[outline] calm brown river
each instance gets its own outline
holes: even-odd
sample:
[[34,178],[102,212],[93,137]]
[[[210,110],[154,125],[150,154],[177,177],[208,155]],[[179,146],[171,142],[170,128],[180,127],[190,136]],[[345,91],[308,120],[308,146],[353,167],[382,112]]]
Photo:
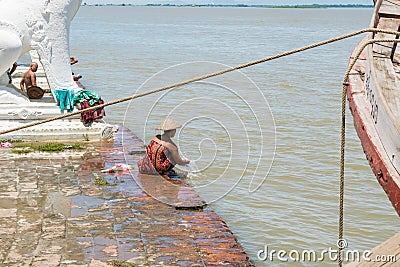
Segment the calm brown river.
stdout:
[[[182,154],[193,161],[187,169],[190,182],[210,204],[226,221],[256,266],[308,266],[335,265],[334,260],[325,255],[322,261],[312,259],[299,262],[288,257],[290,251],[315,251],[319,257],[323,250],[337,249],[340,131],[341,84],[351,50],[362,36],[349,39],[210,79],[107,108],[107,122],[125,125],[147,142],[157,132],[152,129],[168,114],[185,125],[175,138]],[[109,101],[262,58],[368,27],[372,9],[307,9],[132,7],[82,7],[71,25],[71,53],[80,61],[72,68],[83,75],[82,83]],[[369,167],[352,124],[352,117],[348,111],[347,120],[345,218],[345,237],[348,249],[362,251],[373,247],[400,231],[399,219]],[[265,258],[265,249],[287,251],[286,258]]]

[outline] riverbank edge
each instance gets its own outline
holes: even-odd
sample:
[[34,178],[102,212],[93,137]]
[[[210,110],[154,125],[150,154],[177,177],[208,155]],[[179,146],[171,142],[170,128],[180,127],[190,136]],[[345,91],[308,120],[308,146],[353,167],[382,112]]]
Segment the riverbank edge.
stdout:
[[[119,130],[113,141],[94,144],[79,160],[59,152],[46,159],[33,158],[29,161],[26,155],[22,162],[16,155],[4,156],[8,151],[2,150],[3,173],[0,183],[7,186],[0,186],[0,240],[4,245],[0,250],[0,265],[9,266],[120,266],[117,264],[132,264],[128,266],[254,266],[223,219],[204,203],[200,196],[185,181],[181,183],[171,182],[164,184],[156,180],[146,179],[138,175],[137,168],[128,172],[103,172],[122,162],[133,167],[143,155],[144,143],[127,128],[119,126]],[[100,177],[107,181],[106,186],[99,186],[94,182]]]

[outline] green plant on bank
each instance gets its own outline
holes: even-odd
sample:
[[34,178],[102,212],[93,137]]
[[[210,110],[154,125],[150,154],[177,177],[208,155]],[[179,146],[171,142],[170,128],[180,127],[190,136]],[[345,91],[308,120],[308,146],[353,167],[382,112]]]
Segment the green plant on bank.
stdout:
[[109,184],[106,178],[98,175],[95,173],[92,174],[95,176],[94,184],[100,186],[105,186],[109,185]]
[[6,143],[4,142],[15,143],[19,143],[23,141],[21,140],[16,140],[6,139],[2,139],[1,141],[0,139],[0,143]]
[[33,149],[29,147],[21,147],[23,148],[13,149],[11,151],[12,153],[17,154],[25,154],[29,153],[34,152],[34,149]]
[[35,144],[31,143],[15,142],[17,143],[12,142],[14,149],[11,150],[12,153],[19,154],[24,154],[36,151],[43,152],[62,152],[66,150],[82,150],[86,148],[80,144],[71,144],[67,145],[62,143],[57,143]]
[[135,265],[131,263],[126,262],[121,260],[114,260],[112,261],[111,262],[112,266],[117,267],[135,267]]

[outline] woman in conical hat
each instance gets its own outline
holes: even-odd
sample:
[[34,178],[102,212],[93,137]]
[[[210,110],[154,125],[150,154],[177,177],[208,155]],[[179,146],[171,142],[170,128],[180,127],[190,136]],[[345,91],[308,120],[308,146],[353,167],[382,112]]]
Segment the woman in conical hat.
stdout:
[[[143,173],[155,174],[156,173],[163,175],[173,175],[177,174],[172,170],[176,164],[181,165],[185,165],[190,163],[190,159],[182,159],[179,154],[178,149],[176,145],[172,140],[176,133],[176,129],[181,127],[182,125],[170,118],[168,116],[160,125],[155,128],[157,130],[162,130],[165,132],[161,135],[157,135],[151,140],[149,144],[146,148],[146,154],[142,160],[138,162],[140,172]],[[148,165],[150,166],[143,166]]]

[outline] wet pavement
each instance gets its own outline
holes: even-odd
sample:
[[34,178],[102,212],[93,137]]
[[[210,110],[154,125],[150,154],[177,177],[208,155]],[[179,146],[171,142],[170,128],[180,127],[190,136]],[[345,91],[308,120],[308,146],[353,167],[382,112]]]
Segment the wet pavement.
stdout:
[[[138,175],[137,168],[131,171],[108,173],[101,172],[120,163],[136,166],[136,162],[143,156],[144,148],[142,142],[128,130],[121,127],[114,141],[88,144],[85,152],[39,153],[29,153],[25,155],[17,155],[10,152],[12,148],[0,148],[0,266],[162,266],[253,266],[248,257],[222,218],[211,209],[185,181],[171,181],[155,176]],[[99,181],[108,183],[100,186]]]

